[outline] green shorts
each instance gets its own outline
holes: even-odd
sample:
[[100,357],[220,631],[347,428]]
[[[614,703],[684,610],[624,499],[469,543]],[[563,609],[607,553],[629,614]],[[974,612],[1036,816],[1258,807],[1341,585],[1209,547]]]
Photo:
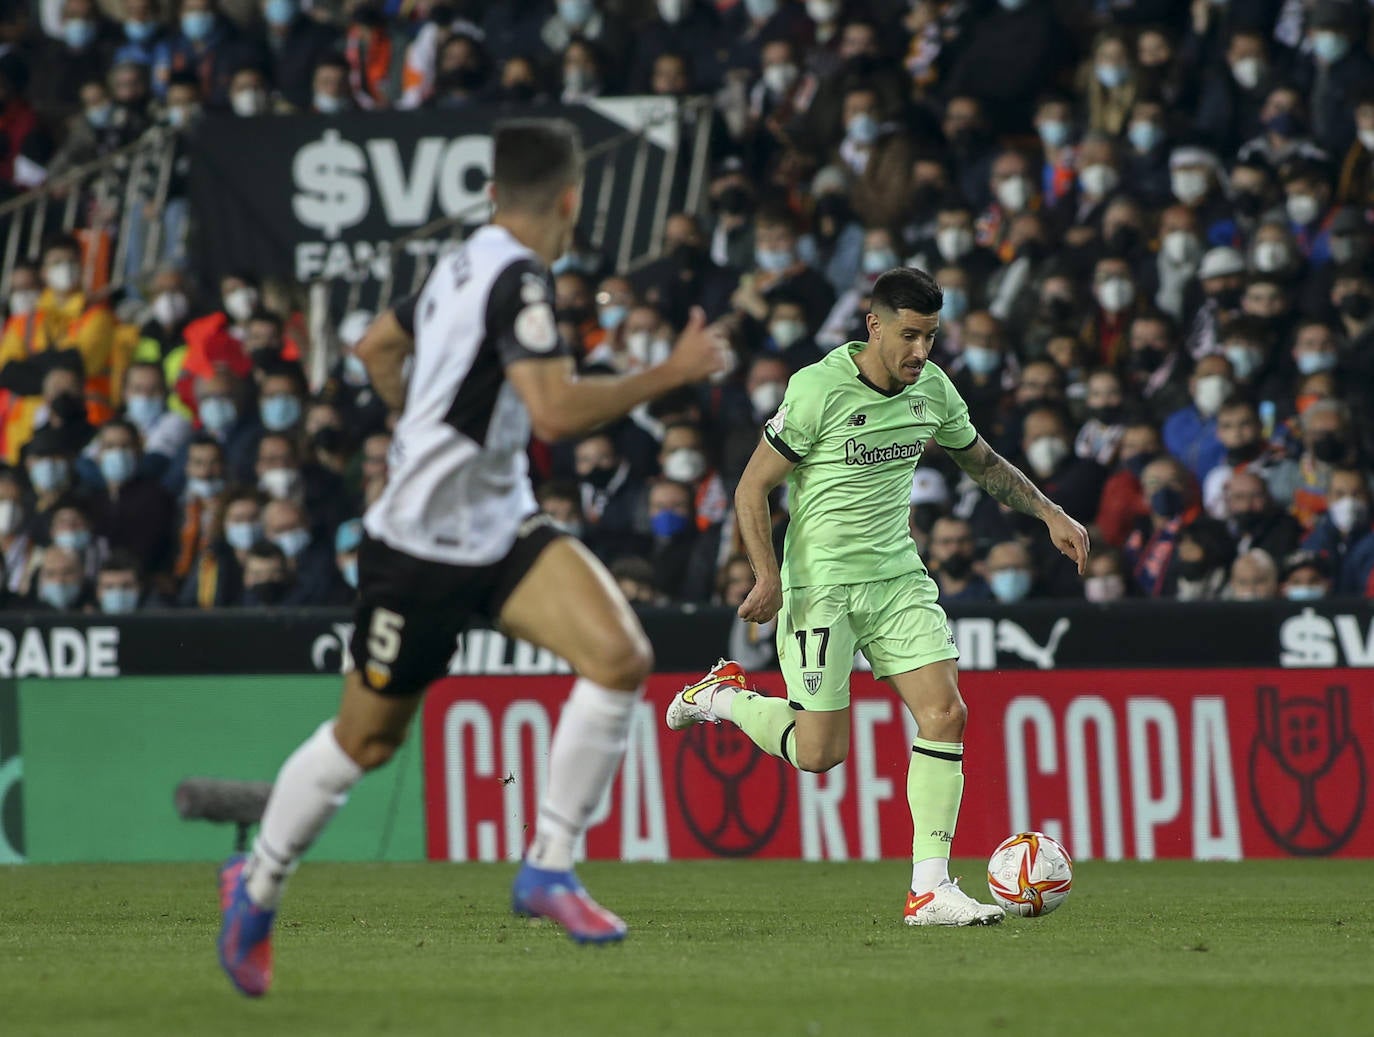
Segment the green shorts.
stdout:
[[863,653],[877,679],[903,673],[937,661],[959,658],[954,637],[938,599],[938,585],[924,572],[915,572],[883,581],[844,585],[811,586],[786,589],[777,627],[778,654],[790,701],[807,711],[832,711],[847,708],[850,701],[850,678],[855,650]]

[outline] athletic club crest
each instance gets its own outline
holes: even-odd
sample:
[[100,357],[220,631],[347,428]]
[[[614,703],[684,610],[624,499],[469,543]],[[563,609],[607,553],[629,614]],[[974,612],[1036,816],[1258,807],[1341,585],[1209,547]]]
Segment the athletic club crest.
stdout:
[[926,398],[922,397],[915,397],[910,400],[910,406],[915,420],[924,422],[926,414]]
[[813,695],[817,694],[821,686],[823,676],[821,672],[805,672],[803,675],[803,683],[807,693]]

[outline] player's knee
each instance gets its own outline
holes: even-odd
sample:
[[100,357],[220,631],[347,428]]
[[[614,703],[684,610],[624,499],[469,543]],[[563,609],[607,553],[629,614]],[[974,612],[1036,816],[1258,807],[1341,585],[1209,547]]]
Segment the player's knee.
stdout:
[[340,745],[346,754],[365,771],[376,770],[389,762],[404,741],[404,734],[378,733],[365,734],[351,737],[336,732]]
[[962,740],[967,720],[967,708],[961,697],[956,695],[951,700],[934,704],[919,710],[915,717],[921,737],[936,741],[954,742]]
[[578,668],[580,675],[606,688],[630,691],[643,685],[652,671],[654,663],[653,649],[643,632],[635,632],[619,632],[599,638],[590,646],[583,665]]
[[800,770],[813,773],[824,773],[844,762],[847,754],[843,747],[814,746],[798,745],[796,765]]

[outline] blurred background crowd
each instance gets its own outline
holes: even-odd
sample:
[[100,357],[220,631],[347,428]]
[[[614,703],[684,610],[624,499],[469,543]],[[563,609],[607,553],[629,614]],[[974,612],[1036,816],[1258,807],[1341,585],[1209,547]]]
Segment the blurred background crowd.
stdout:
[[[368,110],[581,101],[630,94],[711,97],[709,210],[670,216],[656,260],[625,271],[580,242],[555,265],[559,323],[586,371],[634,371],[665,356],[692,305],[730,326],[739,360],[729,379],[672,394],[579,443],[532,446],[540,507],[602,557],[635,603],[739,603],[752,584],[731,511],[733,486],[794,371],[863,331],[869,288],[880,272],[904,262],[933,272],[946,290],[936,359],[953,377],[981,434],[1094,533],[1087,580],[1054,553],[1037,524],[986,499],[932,443],[911,487],[910,530],[948,603],[1055,597],[1225,599],[1374,595],[1374,543],[1369,462],[1374,450],[1374,38],[1366,0],[552,0],[441,3],[274,0],[4,0],[0,17],[0,192],[11,198],[147,134],[213,132],[215,119]],[[195,232],[180,161],[165,203],[144,214],[164,234],[157,274],[102,292],[90,236],[54,237],[10,278],[0,350],[0,528],[6,608],[98,609],[347,603],[356,580],[357,518],[385,482],[391,419],[351,351],[371,316],[350,313],[338,331],[345,352],[323,384],[308,384],[299,285],[261,283],[248,271],[196,286],[182,269]],[[779,546],[786,523],[785,489],[774,500]]]

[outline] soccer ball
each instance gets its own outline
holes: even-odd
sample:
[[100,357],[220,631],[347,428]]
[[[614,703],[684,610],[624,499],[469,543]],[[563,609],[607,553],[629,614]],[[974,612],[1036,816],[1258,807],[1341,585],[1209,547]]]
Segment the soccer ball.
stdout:
[[1023,832],[1007,838],[992,853],[988,866],[988,882],[994,901],[1009,913],[1024,916],[1040,916],[1055,911],[1067,898],[1071,890],[1073,866],[1070,856],[1063,846],[1053,838],[1038,832]]

